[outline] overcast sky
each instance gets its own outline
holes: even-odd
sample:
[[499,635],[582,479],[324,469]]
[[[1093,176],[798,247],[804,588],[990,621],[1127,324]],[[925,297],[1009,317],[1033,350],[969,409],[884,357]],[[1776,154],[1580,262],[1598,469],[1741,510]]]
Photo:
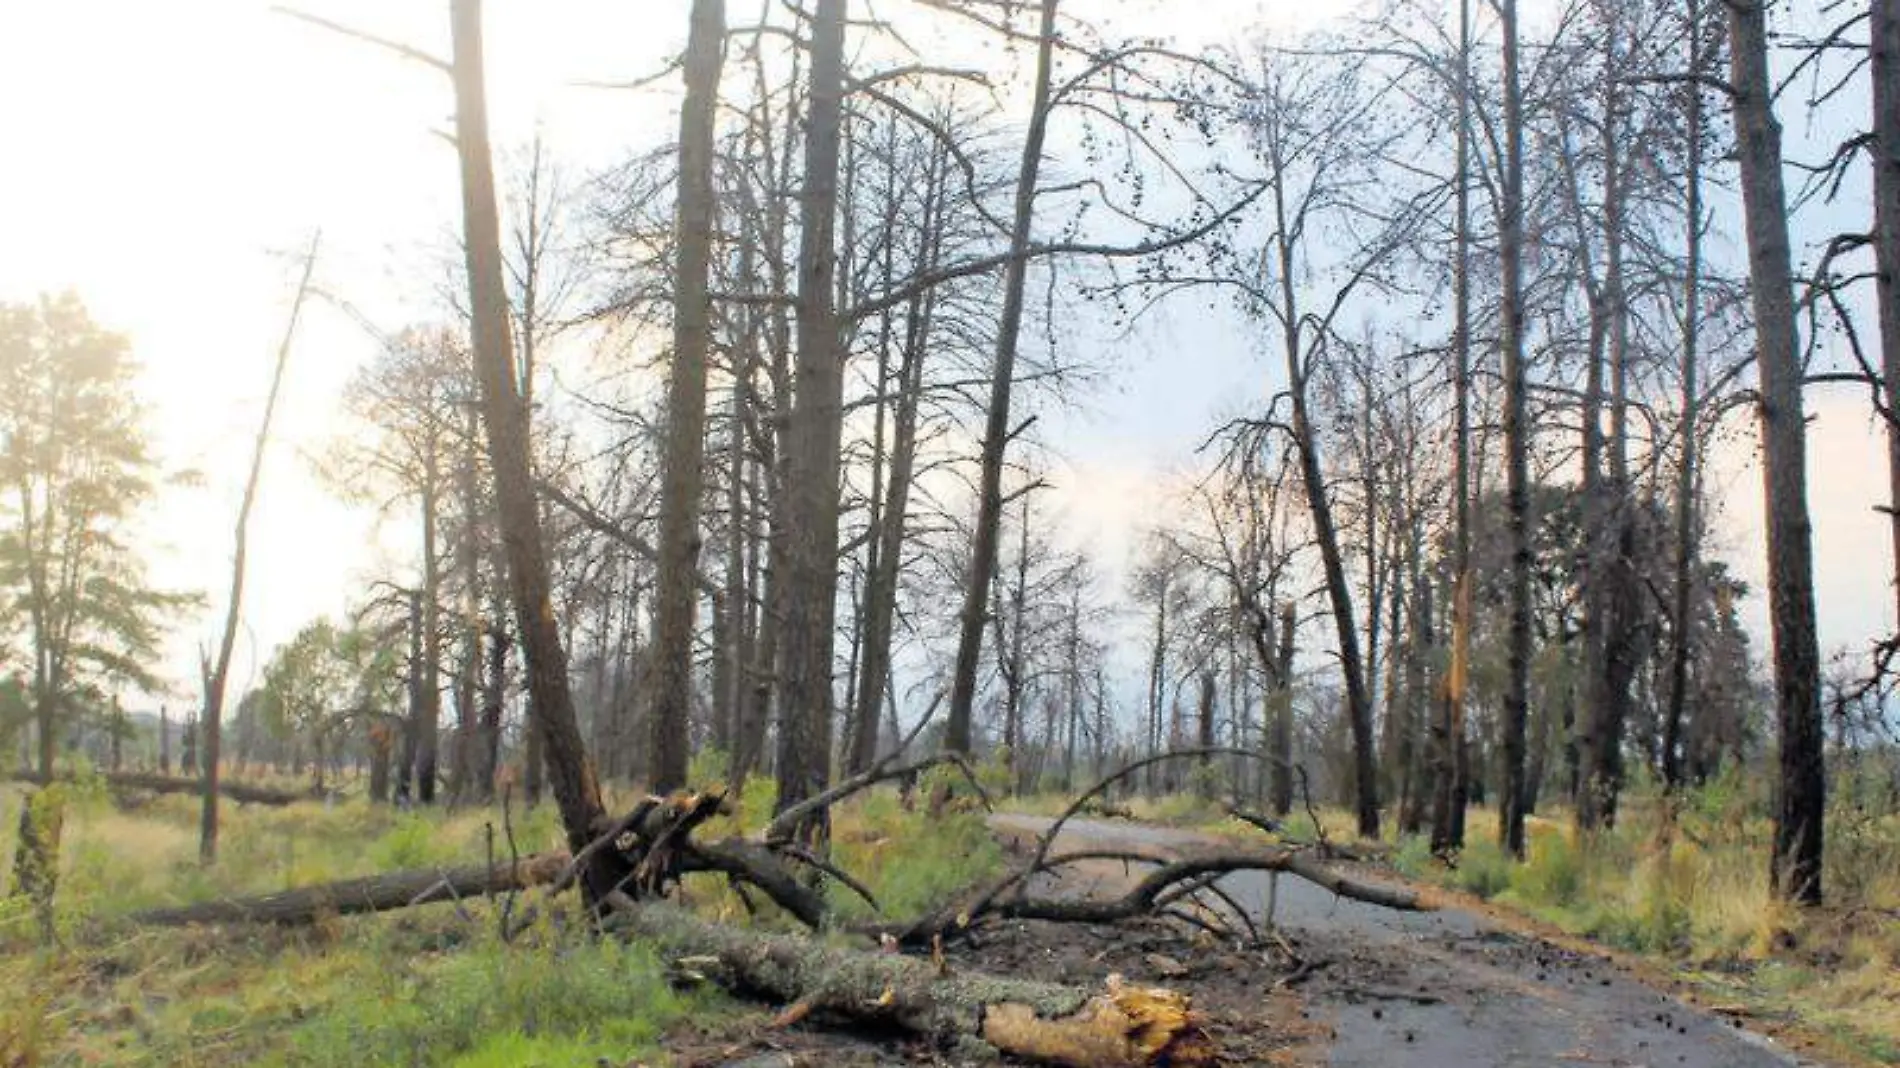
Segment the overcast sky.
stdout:
[[[267,0],[51,0],[0,5],[0,114],[10,161],[0,172],[0,299],[24,300],[43,290],[77,289],[101,323],[131,336],[160,450],[168,466],[202,470],[202,488],[169,490],[151,528],[156,578],[172,586],[210,591],[207,613],[182,628],[169,662],[182,688],[221,613],[237,494],[295,274],[286,254],[323,230],[320,281],[388,328],[428,313],[458,211],[453,152],[439,136],[451,116],[447,83],[434,72],[271,13]],[[1120,566],[1210,425],[1247,398],[1269,396],[1277,378],[1252,334],[1229,316],[1166,308],[1131,338],[1097,355],[1116,370],[1077,413],[1051,416],[1045,426],[1060,463],[1051,474],[1073,538],[1090,543],[1112,570]],[[490,96],[497,146],[520,147],[539,129],[565,164],[582,172],[666,139],[677,120],[674,88],[637,93],[587,87],[656,71],[684,39],[685,0],[487,0]],[[339,611],[364,581],[409,559],[400,528],[380,531],[373,515],[338,504],[306,462],[330,435],[339,389],[374,345],[345,315],[318,305],[299,333],[288,392],[252,532],[251,575],[235,680],[246,685],[258,657],[316,614]],[[1813,481],[1823,647],[1860,642],[1889,625],[1884,521],[1871,510],[1886,477],[1861,393],[1814,397]],[[1189,47],[1260,25],[1265,10],[1309,24],[1340,5],[1099,0],[1076,7],[1115,14],[1117,30],[1173,34]],[[440,0],[309,0],[305,10],[446,53],[446,4]],[[1760,589],[1760,475],[1739,449],[1725,456],[1717,495],[1727,520],[1720,543],[1739,572]],[[1763,613],[1758,600],[1748,607],[1758,632]]]

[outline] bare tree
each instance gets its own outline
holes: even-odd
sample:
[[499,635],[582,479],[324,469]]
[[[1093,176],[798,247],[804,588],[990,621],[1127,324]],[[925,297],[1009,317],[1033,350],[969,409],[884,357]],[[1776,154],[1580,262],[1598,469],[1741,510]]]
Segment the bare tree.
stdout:
[[790,567],[780,600],[772,607],[786,619],[780,655],[781,688],[777,802],[780,812],[823,791],[829,772],[839,519],[838,477],[841,446],[844,345],[836,306],[835,243],[841,121],[845,74],[844,45],[848,0],[820,0],[811,21],[811,72],[804,152],[805,177],[800,197],[796,383],[786,438],[785,526]]
[[245,576],[249,519],[256,496],[271,427],[298,319],[309,291],[319,240],[314,235],[305,257],[286,328],[277,353],[235,525],[232,576],[223,629],[215,658],[204,664],[204,763],[200,839],[200,861],[208,865],[216,860],[219,828],[218,808],[223,704],[240,615]]
[[[524,404],[514,367],[487,122],[481,32],[481,0],[452,0],[453,76],[456,102],[456,145],[460,162],[467,268],[474,341],[473,360],[479,385],[508,577],[527,670],[533,727],[543,736],[550,777],[571,848],[582,850],[598,832],[606,814],[574,713],[566,658],[550,600],[549,575],[532,475]],[[618,880],[605,851],[595,851],[604,859],[584,872],[584,883],[592,900],[603,898]]]
[[1890,480],[1888,509],[1893,541],[1896,626],[1900,628],[1900,419],[1892,408],[1900,394],[1900,7],[1891,0],[1869,0],[1869,64],[1872,101],[1872,147],[1875,220],[1876,296],[1882,355],[1881,372],[1887,406],[1886,419]]
[[651,714],[650,788],[661,792],[685,785],[688,757],[696,590],[694,581],[700,546],[698,515],[704,485],[706,362],[711,328],[708,283],[715,209],[713,184],[714,124],[725,37],[724,0],[694,0],[685,64],[686,98],[681,110],[673,362],[669,381],[656,594],[654,600],[654,702]]
[[1800,348],[1793,299],[1787,206],[1782,173],[1781,128],[1773,109],[1765,2],[1740,0],[1727,5],[1731,104],[1736,130],[1761,385],[1759,407],[1767,523],[1767,570],[1780,753],[1780,784],[1770,876],[1774,888],[1794,901],[1817,905],[1822,899],[1822,858],[1826,793],[1813,578],[1813,562],[1806,480],[1806,440]]
[[[1700,405],[1698,393],[1702,308],[1703,152],[1706,135],[1701,77],[1705,72],[1706,37],[1700,0],[1687,0],[1688,81],[1683,88],[1686,105],[1686,163],[1683,179],[1686,204],[1685,263],[1683,289],[1680,411],[1677,432],[1679,454],[1676,487],[1676,529],[1673,604],[1674,629],[1669,666],[1670,681],[1663,739],[1663,778],[1668,789],[1679,789],[1684,781],[1681,738],[1687,700],[1689,659],[1695,633],[1692,607],[1698,522]],[[1900,561],[1900,528],[1896,528],[1896,559]],[[1896,471],[1900,471],[1900,452],[1895,453]]]
[[971,575],[965,586],[959,641],[944,743],[948,750],[968,753],[971,745],[971,713],[991,576],[994,572],[1002,507],[1001,476],[1005,450],[1011,437],[1010,406],[1022,316],[1037,186],[1048,122],[1058,0],[1041,0],[1037,55],[1030,116],[1015,193],[1008,262],[1005,271],[1002,315],[997,335],[982,449],[977,514],[971,560]]

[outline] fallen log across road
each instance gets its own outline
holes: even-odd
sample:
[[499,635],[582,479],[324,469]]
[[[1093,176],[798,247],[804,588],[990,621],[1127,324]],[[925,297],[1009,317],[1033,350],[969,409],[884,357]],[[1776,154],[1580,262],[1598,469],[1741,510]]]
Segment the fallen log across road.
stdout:
[[955,970],[926,959],[894,953],[835,948],[804,937],[770,935],[705,921],[674,905],[644,901],[609,918],[607,929],[641,941],[681,970],[706,978],[733,992],[789,1004],[782,1020],[819,1012],[862,1025],[893,1026],[953,1049],[978,1041],[1000,1052],[1041,1063],[1078,1068],[1137,1068],[1164,1064],[1186,1068],[1217,1063],[1216,1049],[1184,996],[1174,991],[1127,986],[1112,976],[1104,992]]

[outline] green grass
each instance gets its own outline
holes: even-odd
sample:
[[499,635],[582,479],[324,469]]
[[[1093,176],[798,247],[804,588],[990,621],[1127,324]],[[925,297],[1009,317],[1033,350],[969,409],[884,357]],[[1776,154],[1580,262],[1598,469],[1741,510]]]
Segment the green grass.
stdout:
[[1900,816],[1837,811],[1829,821],[1826,881],[1830,902],[1822,909],[1797,910],[1771,894],[1767,867],[1772,830],[1763,798],[1734,778],[1691,793],[1678,802],[1673,820],[1665,822],[1662,796],[1653,787],[1639,786],[1625,794],[1617,827],[1580,837],[1566,811],[1528,822],[1526,858],[1518,863],[1496,846],[1497,818],[1492,810],[1471,811],[1466,846],[1452,867],[1433,858],[1420,838],[1397,842],[1393,866],[1405,874],[1462,891],[1604,945],[1641,956],[1692,983],[1712,1000],[1745,1006],[1771,1017],[1798,1020],[1851,1055],[1900,1065],[1900,910]]
[[[69,799],[62,843],[56,946],[40,947],[36,919],[26,903],[0,895],[0,1065],[109,1064],[194,1065],[589,1065],[640,1060],[663,1065],[666,1032],[689,1016],[741,1010],[710,992],[682,994],[667,983],[664,966],[642,947],[592,938],[543,901],[537,923],[508,943],[501,942],[493,903],[437,904],[384,916],[331,918],[304,929],[175,930],[138,927],[125,916],[139,908],[269,891],[393,869],[478,862],[487,858],[491,825],[498,854],[507,856],[501,814],[495,807],[401,814],[360,801],[226,808],[220,860],[209,870],[197,864],[197,801],[186,797],[159,798],[132,810],[119,810],[98,790],[80,786]],[[1000,871],[1003,857],[977,812],[949,812],[938,818],[904,808],[893,791],[867,794],[833,813],[833,859],[869,884],[889,917],[911,916]],[[687,904],[734,921],[793,927],[768,906],[752,921],[722,881],[694,876],[682,893]],[[757,830],[768,820],[774,798],[769,780],[752,781],[736,810],[701,831],[708,837]],[[517,801],[511,813],[517,847],[523,853],[564,846],[552,804],[525,811]],[[0,786],[0,856],[10,865],[21,790]],[[827,888],[844,916],[868,917],[869,907],[835,884]]]

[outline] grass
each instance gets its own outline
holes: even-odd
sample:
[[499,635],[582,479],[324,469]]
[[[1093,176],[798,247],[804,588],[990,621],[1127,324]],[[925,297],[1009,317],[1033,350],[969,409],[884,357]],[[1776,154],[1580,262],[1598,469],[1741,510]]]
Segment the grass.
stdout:
[[1552,812],[1527,824],[1526,858],[1520,863],[1497,847],[1497,813],[1474,809],[1468,818],[1467,845],[1451,867],[1431,857],[1422,839],[1397,842],[1393,865],[1408,875],[1438,883],[1606,946],[1646,959],[1690,984],[1705,1000],[1741,1008],[1768,1021],[1795,1021],[1851,1056],[1900,1065],[1900,842],[1900,816],[1836,811],[1828,826],[1827,907],[1796,910],[1771,893],[1767,867],[1772,831],[1765,799],[1733,780],[1688,795],[1666,822],[1661,792],[1640,785],[1624,797],[1617,827],[1580,837],[1568,812]]
[[[511,943],[500,940],[494,905],[479,901],[431,906],[383,916],[330,918],[305,929],[174,930],[136,927],[125,914],[146,906],[248,894],[401,868],[470,863],[486,859],[492,824],[499,854],[507,855],[500,812],[492,808],[401,814],[357,800],[281,807],[226,806],[220,861],[208,870],[197,863],[197,806],[191,797],[159,798],[132,810],[116,809],[100,790],[82,784],[70,791],[62,845],[55,946],[41,946],[36,918],[23,902],[0,896],[0,1065],[130,1064],[177,1065],[593,1065],[602,1062],[667,1064],[663,1036],[688,1018],[741,1011],[713,994],[675,991],[661,963],[641,947],[592,938],[552,907]],[[833,859],[869,884],[888,916],[908,916],[1001,869],[1001,853],[976,813],[950,813],[938,819],[904,808],[894,793],[873,792],[834,813]],[[522,853],[564,845],[551,804],[524,812],[517,803],[511,817]],[[773,803],[770,781],[756,780],[737,808],[702,833],[718,835],[763,827]],[[694,876],[681,893],[690,906],[737,921],[747,916],[724,882]],[[11,859],[22,791],[0,786],[0,858]],[[846,916],[868,916],[869,907],[834,885],[834,901]],[[790,927],[766,905],[756,923]]]

